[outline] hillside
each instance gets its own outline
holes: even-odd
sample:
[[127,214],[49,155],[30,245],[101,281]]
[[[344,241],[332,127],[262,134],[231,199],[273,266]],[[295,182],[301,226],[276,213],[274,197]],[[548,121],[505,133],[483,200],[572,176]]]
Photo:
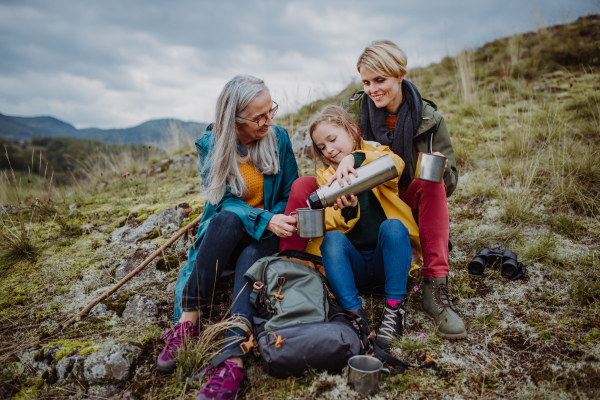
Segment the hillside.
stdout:
[[[433,324],[419,310],[422,280],[411,280],[405,306],[407,318],[404,336],[393,345],[392,353],[411,364],[421,364],[428,355],[439,362],[440,376],[428,370],[410,370],[392,377],[384,376],[379,398],[490,399],[518,398],[529,399],[597,398],[600,391],[600,116],[600,65],[598,61],[600,16],[595,15],[567,24],[498,40],[427,67],[410,70],[409,77],[425,96],[436,103],[449,128],[460,172],[458,188],[448,200],[451,223],[450,281],[456,310],[463,316],[469,333],[465,340],[447,341],[435,336]],[[183,352],[174,375],[160,375],[154,361],[165,344],[159,337],[172,325],[174,284],[196,231],[179,239],[143,271],[82,318],[65,328],[61,324],[111,287],[204,210],[195,152],[191,151],[158,161],[140,158],[120,165],[116,160],[94,169],[97,173],[68,188],[57,188],[41,177],[21,196],[22,206],[0,207],[3,234],[16,239],[0,243],[0,398],[61,398],[194,399],[205,378],[186,383],[187,379],[205,368],[215,343],[204,338]],[[249,363],[243,399],[354,399],[358,396],[347,388],[346,375],[309,372],[304,377],[281,380],[268,377],[256,359]],[[336,103],[359,87],[354,84],[337,96],[304,106],[298,113],[278,118],[277,122],[289,129],[303,174],[312,174],[313,165],[305,131],[309,118],[327,104]],[[466,266],[485,247],[511,248],[528,269],[525,279],[506,281],[497,270],[489,269],[482,277],[469,276]],[[229,277],[218,280],[212,310],[201,318],[204,326],[218,331],[230,308],[233,279]],[[378,327],[384,301],[374,296],[362,295],[371,326]],[[13,190],[10,174],[3,175],[1,185],[5,192]]]
[[134,127],[119,129],[106,129],[94,128],[78,129],[70,124],[49,116],[35,117],[23,117],[9,116],[0,114],[0,138],[12,140],[29,140],[34,137],[67,137],[97,141],[108,144],[158,144],[170,141],[172,136],[182,134],[192,138],[197,138],[202,134],[207,124],[192,122],[186,122],[175,119],[164,119],[148,121]]

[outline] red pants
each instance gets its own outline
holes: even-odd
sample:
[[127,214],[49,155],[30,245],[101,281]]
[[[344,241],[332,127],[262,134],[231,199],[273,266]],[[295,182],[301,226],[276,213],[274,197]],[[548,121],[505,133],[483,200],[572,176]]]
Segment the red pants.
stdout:
[[[423,252],[424,264],[422,271],[423,277],[447,277],[449,270],[448,260],[449,224],[449,217],[445,185],[414,179],[400,198],[413,210],[413,214],[419,227],[419,236]],[[293,183],[285,212],[286,216],[296,209],[307,207],[306,198],[319,187],[314,177],[301,177]],[[287,249],[292,249],[304,251],[309,240],[300,238],[294,233],[291,237],[280,239],[280,251]]]

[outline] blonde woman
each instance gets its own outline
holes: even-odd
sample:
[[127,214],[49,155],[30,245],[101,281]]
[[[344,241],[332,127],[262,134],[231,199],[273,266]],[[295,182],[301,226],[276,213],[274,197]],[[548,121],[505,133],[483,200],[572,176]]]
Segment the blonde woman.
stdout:
[[199,154],[201,178],[207,191],[207,198],[195,243],[190,250],[188,262],[179,274],[175,292],[175,325],[162,336],[167,342],[157,361],[158,370],[166,373],[173,372],[178,352],[193,337],[198,335],[201,328],[199,321],[200,313],[211,306],[215,282],[228,264],[235,267],[232,314],[244,321],[248,329],[229,329],[226,334],[227,343],[219,360],[207,369],[208,380],[196,399],[234,399],[244,376],[243,364],[247,355],[233,357],[240,345],[241,339],[248,338],[255,311],[248,301],[252,286],[244,276],[249,267],[258,259],[278,252],[279,238],[290,236],[295,229],[296,218],[284,215],[292,183],[298,177],[297,166],[286,130],[273,124],[278,105],[272,100],[268,89],[262,80],[248,75],[238,75],[226,84],[217,101],[216,120],[195,143]]
[[[451,195],[456,187],[458,176],[452,145],[444,119],[433,102],[422,98],[416,86],[407,79],[407,56],[399,47],[389,40],[372,42],[358,58],[357,67],[364,89],[346,98],[341,105],[358,123],[363,139],[387,146],[405,162],[405,166],[398,183],[399,198],[412,209],[419,228],[419,235],[422,248],[424,265],[422,269],[424,280],[421,309],[435,324],[438,334],[447,339],[465,338],[467,334],[462,319],[452,307],[448,285],[449,217],[446,197]],[[444,176],[444,182],[439,184],[414,179],[418,152],[431,152],[449,158]],[[301,178],[293,185],[288,206],[290,210],[318,186],[313,178]],[[294,235],[289,238],[280,243],[280,249],[305,247],[306,243]]]

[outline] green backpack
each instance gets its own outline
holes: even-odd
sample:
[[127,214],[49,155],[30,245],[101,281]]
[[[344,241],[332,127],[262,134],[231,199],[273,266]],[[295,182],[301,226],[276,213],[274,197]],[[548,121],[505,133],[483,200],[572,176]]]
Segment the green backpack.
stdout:
[[278,257],[265,257],[259,260],[246,272],[245,276],[254,282],[250,302],[259,312],[259,316],[255,319],[254,324],[258,331],[272,330],[286,326],[293,325],[327,321],[331,302],[335,298],[324,275],[316,269],[322,263],[321,258],[307,253],[286,251]]

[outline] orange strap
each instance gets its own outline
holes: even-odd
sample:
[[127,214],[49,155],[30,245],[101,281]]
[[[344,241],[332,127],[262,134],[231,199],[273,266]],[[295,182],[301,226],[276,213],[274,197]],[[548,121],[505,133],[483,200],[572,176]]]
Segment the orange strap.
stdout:
[[426,355],[426,357],[425,361],[428,362],[434,362],[437,366],[438,364],[438,362],[434,359],[428,355]]
[[269,336],[273,336],[273,340],[272,340],[267,343],[268,345],[275,344],[276,349],[277,348],[281,348],[282,343],[287,339],[281,337],[283,336],[275,334],[275,332],[269,332],[268,334]]

